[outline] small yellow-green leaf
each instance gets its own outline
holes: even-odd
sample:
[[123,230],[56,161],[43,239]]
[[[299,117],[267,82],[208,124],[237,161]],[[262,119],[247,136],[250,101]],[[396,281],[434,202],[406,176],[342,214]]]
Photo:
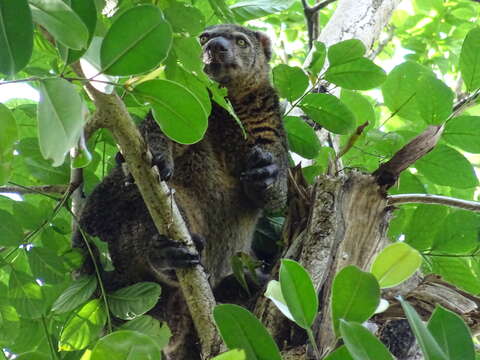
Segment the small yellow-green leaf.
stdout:
[[390,245],[383,249],[376,257],[371,267],[371,271],[375,276],[380,284],[381,288],[385,288],[392,287],[401,283],[413,275],[420,266],[422,262],[422,258],[418,251],[411,247],[405,243],[399,242]]
[[81,350],[85,348],[98,336],[106,321],[106,314],[100,299],[93,299],[87,303],[70,318],[64,326],[60,334],[59,349],[61,351],[68,351]]
[[219,355],[212,359],[213,360],[246,360],[246,356],[244,351],[243,350],[235,349],[224,353],[223,353]]

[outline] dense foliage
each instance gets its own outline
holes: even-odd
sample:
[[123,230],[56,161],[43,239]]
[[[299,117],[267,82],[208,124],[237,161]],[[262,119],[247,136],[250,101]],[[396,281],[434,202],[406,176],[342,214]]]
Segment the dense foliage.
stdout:
[[[22,193],[21,197],[0,196],[0,349],[0,359],[18,355],[17,359],[125,359],[130,351],[142,359],[158,359],[171,334],[168,327],[146,314],[162,295],[159,284],[142,283],[106,294],[96,276],[72,279],[71,274],[82,263],[82,256],[70,247],[71,225],[74,218],[67,188],[72,168],[83,168],[85,193],[89,193],[114,164],[116,145],[108,131],[100,129],[84,141],[83,128],[96,109],[82,86],[88,82],[105,93],[115,91],[122,97],[133,119],[140,122],[150,108],[163,131],[174,140],[188,145],[200,141],[207,128],[212,99],[231,111],[225,92],[203,74],[197,37],[207,25],[223,22],[247,23],[276,37],[272,79],[281,97],[291,103],[283,118],[291,151],[310,161],[302,170],[310,183],[326,171],[328,161],[338,154],[320,142],[311,124],[315,123],[340,137],[343,166],[371,172],[429,125],[446,124],[439,146],[402,174],[391,194],[418,193],[443,195],[468,200],[477,200],[480,157],[480,106],[476,103],[480,89],[480,6],[472,1],[411,0],[395,12],[379,44],[375,60],[359,40],[351,39],[329,47],[314,41],[313,60],[307,68],[302,66],[308,52],[302,3],[289,0],[233,1],[118,0],[118,4],[103,0],[0,0],[0,94],[12,83],[27,82],[41,94],[38,102],[17,98],[0,105],[0,184],[4,193]],[[480,292],[479,217],[476,213],[442,206],[421,204],[401,206],[392,221],[388,234],[394,243],[378,255],[369,273],[352,266],[344,268],[334,279],[332,313],[335,332],[345,343],[326,358],[330,359],[393,359],[385,346],[360,324],[383,308],[380,290],[401,283],[421,267],[423,273],[435,273],[462,290],[477,296]],[[476,359],[470,332],[459,316],[439,306],[425,326],[409,303],[401,303],[427,359]],[[226,345],[232,350],[217,359],[280,359],[278,347],[255,317],[242,307],[226,304],[216,307],[214,317]],[[295,261],[282,260],[279,281],[271,281],[265,294],[313,339],[311,327],[320,306],[308,273]],[[325,81],[340,89],[339,96],[311,91]],[[335,8],[334,4],[320,12],[320,25],[325,25]],[[298,107],[314,122],[295,115]],[[108,256],[103,256],[104,268],[110,267]],[[77,72],[79,59],[85,76]],[[105,254],[105,243],[96,242]],[[111,317],[125,320],[121,325]]]

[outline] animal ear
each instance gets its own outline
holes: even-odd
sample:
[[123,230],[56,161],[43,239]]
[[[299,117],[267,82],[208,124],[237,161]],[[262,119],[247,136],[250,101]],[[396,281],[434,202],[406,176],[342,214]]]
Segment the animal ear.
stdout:
[[264,33],[256,30],[255,34],[263,49],[267,60],[270,60],[272,55],[271,42],[270,38]]

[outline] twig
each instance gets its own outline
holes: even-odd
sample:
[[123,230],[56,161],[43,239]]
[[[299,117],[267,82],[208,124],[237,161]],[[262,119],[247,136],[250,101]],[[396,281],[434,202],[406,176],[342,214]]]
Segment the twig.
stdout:
[[308,45],[310,50],[313,45],[313,41],[317,39],[319,34],[318,23],[318,11],[322,9],[328,5],[337,0],[327,0],[318,3],[311,7],[307,4],[306,0],[302,0],[302,4],[307,25],[308,37]]
[[4,186],[0,186],[0,193],[16,193],[21,195],[26,194],[38,194],[42,195],[53,194],[63,194],[68,189],[68,185],[52,185],[30,186],[24,186],[12,183],[12,185]]
[[436,204],[459,208],[476,212],[480,212],[480,202],[474,201],[470,201],[461,199],[438,195],[426,194],[400,194],[396,195],[392,195],[388,197],[388,205],[397,205],[413,203]]
[[372,60],[376,58],[384,49],[390,42],[393,38],[395,32],[395,28],[393,25],[388,27],[387,34],[387,38],[383,39],[385,40],[380,41],[376,49],[372,51],[368,57]]
[[480,89],[478,90],[477,90],[472,94],[459,101],[454,105],[452,113],[449,117],[449,119],[453,118],[453,117],[457,116],[464,111],[470,106],[474,105],[476,101],[480,98]]

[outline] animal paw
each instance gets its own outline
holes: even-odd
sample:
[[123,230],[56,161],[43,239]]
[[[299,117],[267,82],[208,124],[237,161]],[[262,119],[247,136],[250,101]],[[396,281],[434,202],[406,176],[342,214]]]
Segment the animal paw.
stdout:
[[161,180],[166,181],[167,181],[172,177],[173,173],[173,164],[169,161],[166,159],[165,155],[161,153],[156,153],[158,154],[152,154],[152,160],[151,162],[152,166],[157,166],[160,176]]
[[279,166],[274,161],[274,157],[270,152],[258,147],[254,147],[249,155],[247,159],[247,168],[241,175],[241,180],[243,184],[245,192],[250,199],[258,203],[263,203],[265,192],[276,180],[279,172]]
[[163,235],[156,235],[152,242],[152,249],[149,256],[150,263],[158,270],[164,270],[180,268],[188,268],[200,264],[200,260],[198,252],[190,250],[188,247]]

